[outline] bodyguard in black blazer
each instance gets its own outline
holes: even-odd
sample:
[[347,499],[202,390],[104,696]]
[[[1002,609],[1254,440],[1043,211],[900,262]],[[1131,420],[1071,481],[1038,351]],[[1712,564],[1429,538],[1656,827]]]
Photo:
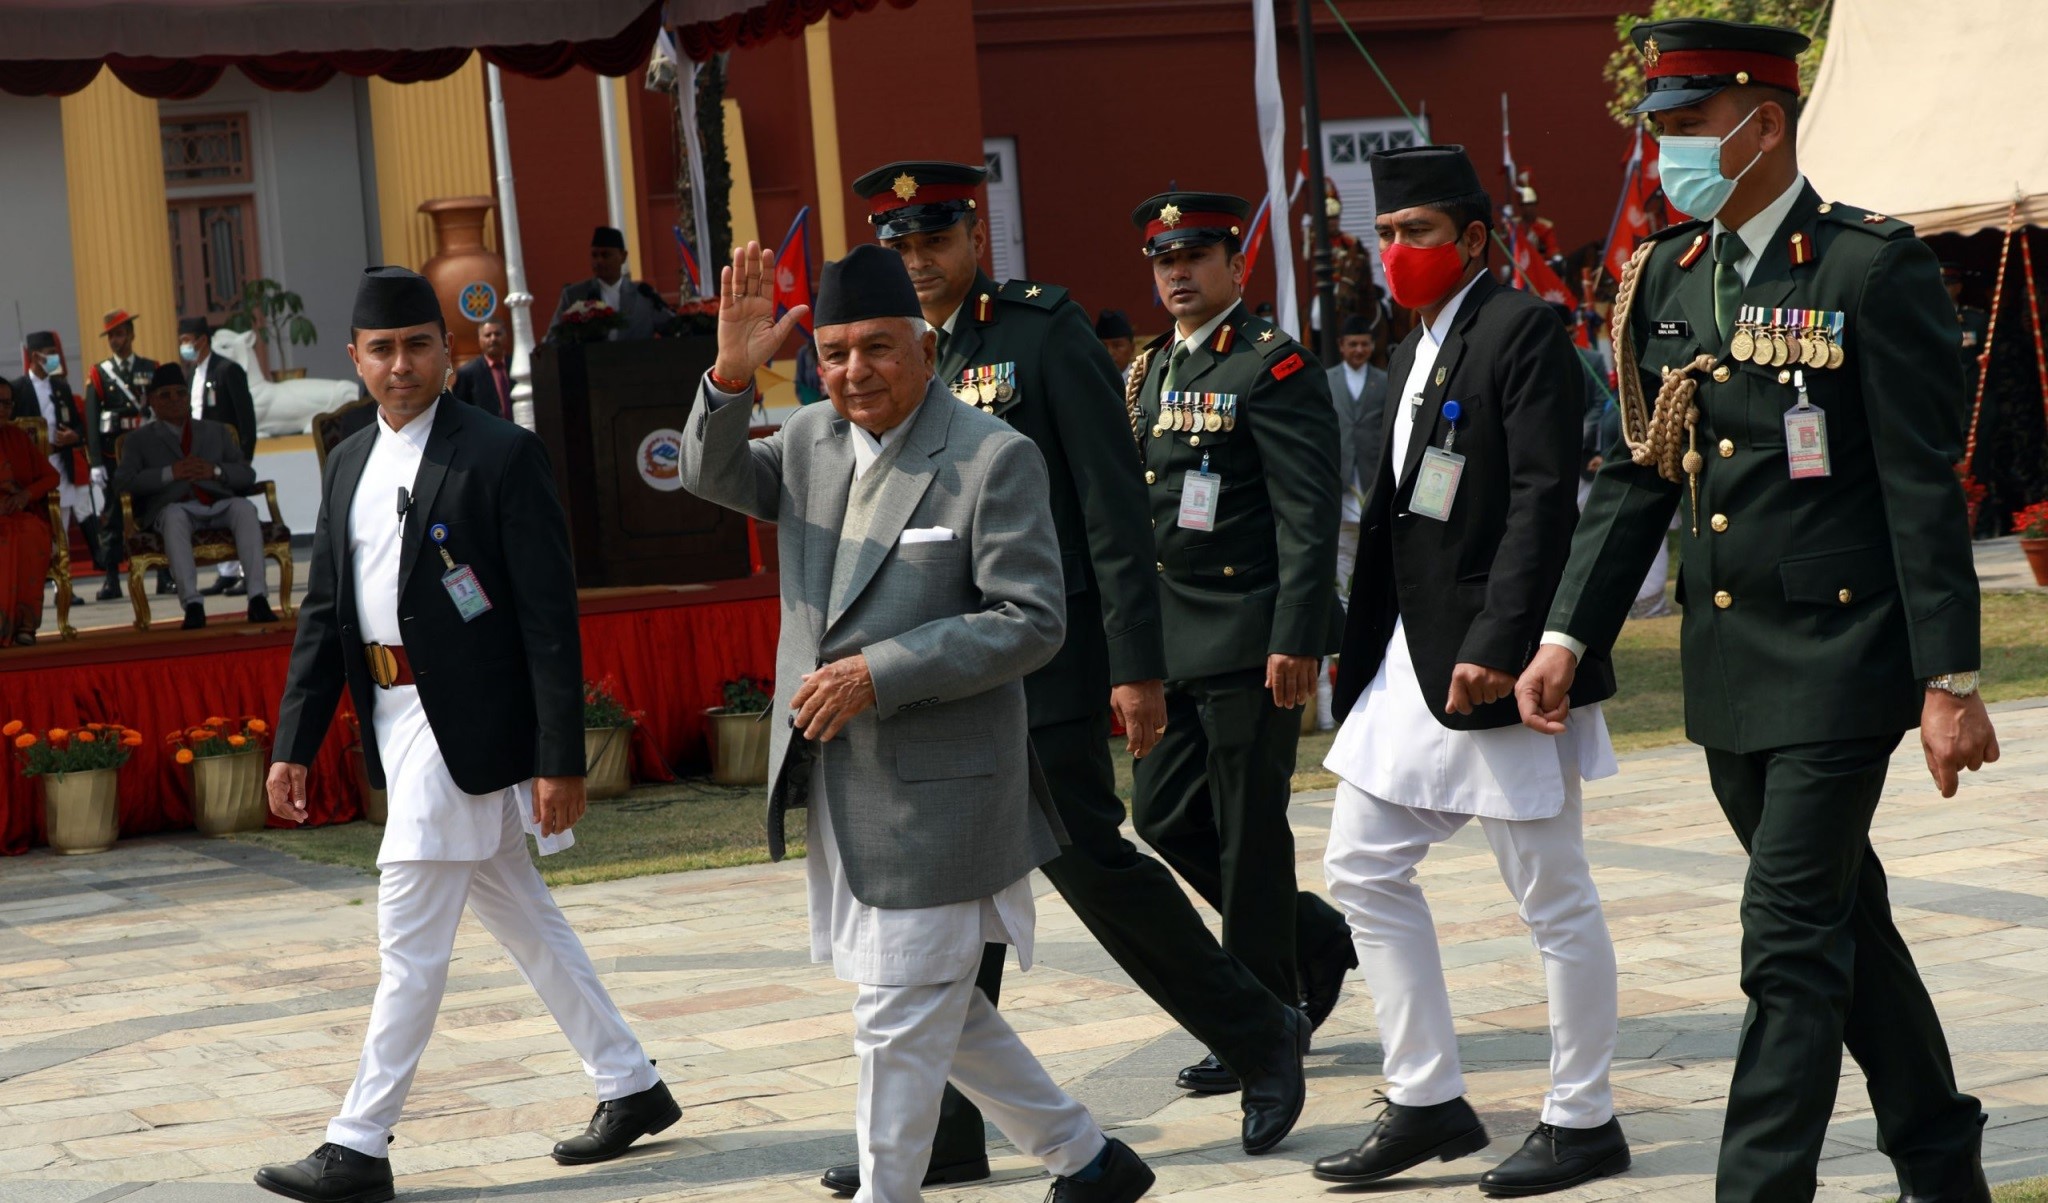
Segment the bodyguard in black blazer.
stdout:
[[[1428,380],[1422,382],[1420,407],[1398,488],[1391,460],[1396,420],[1416,399],[1405,389],[1422,329],[1413,330],[1391,357],[1378,470],[1367,494],[1336,690],[1336,715],[1346,715],[1377,672],[1397,618],[1403,622],[1420,682],[1438,720],[1455,731],[1507,727],[1522,721],[1513,696],[1473,707],[1469,715],[1443,712],[1455,665],[1468,662],[1518,675],[1540,643],[1549,604],[1568,558],[1575,521],[1583,389],[1572,345],[1545,301],[1481,276],[1463,300]],[[1459,408],[1453,452],[1468,458],[1447,522],[1421,517],[1408,509],[1425,447],[1443,447],[1451,425],[1443,410],[1454,399]],[[1571,693],[1574,707],[1611,697],[1615,679],[1605,655],[1588,654]]]
[[[464,792],[487,795],[533,777],[581,776],[585,772],[578,607],[566,522],[543,445],[533,433],[462,404],[442,393],[403,525],[399,612],[419,694],[451,775]],[[358,626],[347,524],[358,481],[378,431],[375,423],[341,441],[329,456],[307,594],[302,604],[277,739],[279,761],[312,764],[346,681],[358,714],[371,714],[374,690]],[[440,580],[446,568],[428,530],[445,524],[451,556],[472,569],[493,609],[464,623]],[[385,783],[375,740],[362,741],[372,785]]]
[[220,422],[235,431],[243,455],[252,462],[258,435],[253,398],[245,370],[235,362],[212,352],[210,341],[212,329],[205,317],[182,318],[178,326],[181,347],[188,344],[196,348],[198,356],[186,369],[187,384],[203,369],[201,410],[198,416],[204,420]]

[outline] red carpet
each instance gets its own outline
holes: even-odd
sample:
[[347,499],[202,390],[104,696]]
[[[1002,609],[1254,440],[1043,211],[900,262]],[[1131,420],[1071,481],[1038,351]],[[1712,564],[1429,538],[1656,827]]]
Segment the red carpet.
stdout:
[[[295,627],[289,621],[265,628],[223,624],[185,633],[168,622],[145,634],[126,627],[87,633],[71,644],[51,638],[31,648],[0,650],[0,723],[17,718],[38,732],[95,721],[119,723],[142,732],[145,742],[120,773],[120,827],[123,837],[191,827],[189,772],[174,763],[162,738],[212,716],[257,716],[276,721]],[[634,738],[632,767],[635,780],[670,780],[670,767],[698,767],[708,762],[703,709],[720,705],[722,682],[744,675],[771,677],[779,620],[776,576],[768,574],[709,586],[586,591],[582,596],[581,629],[586,678],[615,680],[625,705],[646,715]],[[361,816],[362,804],[347,758],[346,700],[312,768],[308,802],[314,824],[346,822]],[[44,841],[40,785],[10,764],[0,774],[0,854],[17,855]]]

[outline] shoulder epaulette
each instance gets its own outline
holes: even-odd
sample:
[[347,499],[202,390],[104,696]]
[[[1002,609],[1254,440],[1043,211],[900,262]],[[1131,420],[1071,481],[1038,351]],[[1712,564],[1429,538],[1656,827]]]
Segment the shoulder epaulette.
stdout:
[[1669,240],[1682,235],[1690,235],[1708,228],[1709,222],[1689,220],[1671,225],[1655,231],[1645,237],[1642,241],[1655,242]]
[[1237,325],[1240,339],[1246,344],[1254,348],[1267,358],[1271,358],[1294,346],[1294,340],[1274,324],[1254,315],[1247,314]]
[[1841,203],[1825,202],[1819,206],[1817,212],[1820,220],[1852,229],[1858,229],[1877,237],[1888,239],[1913,235],[1913,228],[1909,223],[1884,214]]
[[1068,290],[1062,286],[1043,284],[1027,280],[1013,279],[1004,283],[998,291],[999,298],[1005,302],[1018,303],[1049,311],[1058,307],[1068,297]]

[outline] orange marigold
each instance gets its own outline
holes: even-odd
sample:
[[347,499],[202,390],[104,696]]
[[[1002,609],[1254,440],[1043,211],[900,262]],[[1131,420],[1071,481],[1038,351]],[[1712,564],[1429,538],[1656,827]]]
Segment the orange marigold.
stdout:
[[240,748],[245,746],[248,741],[243,735],[231,735],[227,737],[227,742],[231,747]]
[[35,746],[38,742],[37,736],[32,733],[22,733],[15,736],[14,741],[14,746],[23,749]]
[[130,748],[138,747],[143,743],[141,733],[131,730],[125,730],[120,739],[121,746]]
[[265,734],[269,729],[267,723],[261,719],[250,719],[247,723],[247,729],[251,732],[257,734]]
[[47,738],[54,742],[68,738],[69,731],[60,727],[56,727],[49,730],[46,734]]
[[186,736],[193,740],[202,740],[216,737],[217,733],[207,728],[201,727],[196,727],[186,731]]
[[215,726],[219,726],[229,722],[226,718],[218,716],[210,716],[204,720],[206,725]]
[[98,737],[95,732],[88,730],[81,730],[76,732],[74,737],[77,742],[87,744],[93,743],[97,741]]
[[176,753],[174,758],[176,763],[182,765],[188,765],[192,763],[194,759],[194,755],[191,750],[181,748]]
[[0,734],[10,738],[22,732],[25,724],[20,720],[12,720],[0,728]]

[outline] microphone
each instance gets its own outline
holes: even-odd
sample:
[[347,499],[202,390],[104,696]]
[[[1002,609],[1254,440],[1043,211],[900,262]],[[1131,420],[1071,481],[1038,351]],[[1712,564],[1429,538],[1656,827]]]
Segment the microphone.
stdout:
[[407,488],[401,485],[397,490],[397,514],[402,521],[408,513],[412,504],[412,498]]

